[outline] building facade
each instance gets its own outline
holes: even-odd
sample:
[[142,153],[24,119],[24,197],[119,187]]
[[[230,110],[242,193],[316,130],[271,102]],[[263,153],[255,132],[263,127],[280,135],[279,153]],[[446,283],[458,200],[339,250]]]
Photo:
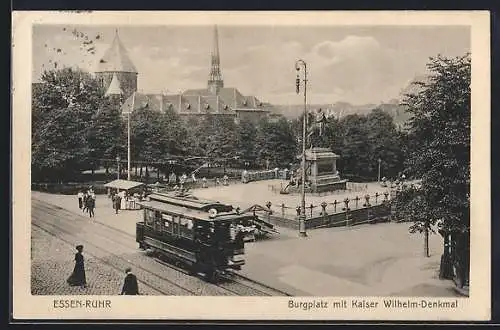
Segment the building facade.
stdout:
[[100,61],[96,74],[107,95],[121,94],[123,100],[122,111],[136,110],[142,108],[147,107],[156,111],[164,111],[171,110],[183,117],[210,115],[232,116],[236,122],[243,120],[257,121],[263,118],[273,117],[272,105],[261,101],[254,96],[243,95],[236,87],[225,87],[221,69],[217,26],[213,32],[213,48],[211,53],[209,75],[206,88],[198,89],[189,89],[181,93],[172,95],[168,94],[150,94],[137,92],[137,70],[129,57],[125,48],[121,42],[117,32],[111,46]]

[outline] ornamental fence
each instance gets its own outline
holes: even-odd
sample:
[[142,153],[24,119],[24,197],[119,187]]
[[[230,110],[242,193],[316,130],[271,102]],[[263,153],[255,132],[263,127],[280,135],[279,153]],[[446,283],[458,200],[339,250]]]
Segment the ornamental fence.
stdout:
[[[391,199],[395,197],[395,192],[391,192],[377,193],[361,197],[357,196],[353,198],[346,198],[342,200],[336,200],[329,202],[324,201],[320,203],[306,205],[306,228],[310,229],[326,227],[352,226],[360,224],[386,222],[391,220]],[[265,205],[272,210],[272,214],[266,214],[261,216],[272,224],[293,229],[298,229],[301,210],[300,206],[288,206],[283,203],[280,205],[273,205],[269,202]]]

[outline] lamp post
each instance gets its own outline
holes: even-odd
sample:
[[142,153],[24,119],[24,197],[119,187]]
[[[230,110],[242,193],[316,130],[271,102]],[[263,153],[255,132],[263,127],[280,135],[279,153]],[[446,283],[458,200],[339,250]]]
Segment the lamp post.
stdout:
[[301,203],[299,219],[299,237],[307,237],[305,222],[306,218],[305,203],[305,190],[306,168],[306,158],[305,154],[306,144],[306,135],[307,123],[306,125],[307,117],[307,65],[305,61],[300,59],[295,62],[295,68],[297,72],[296,85],[296,91],[298,95],[300,91],[300,79],[299,75],[300,67],[301,65],[303,68],[303,72],[304,76],[303,80],[304,84],[304,114],[303,121],[302,144],[302,162],[301,166],[302,174],[301,199]]
[[381,160],[382,159],[378,158],[378,183],[380,183],[381,177]]
[[131,179],[131,153],[130,140],[131,134],[130,117],[130,113],[134,110],[135,100],[135,93],[136,95],[135,91],[132,96],[132,105],[127,114],[127,142],[127,156],[128,158],[127,163],[128,161],[127,168],[127,180],[130,181]]
[[116,157],[117,165],[117,178],[119,181],[120,177],[120,157],[118,156]]

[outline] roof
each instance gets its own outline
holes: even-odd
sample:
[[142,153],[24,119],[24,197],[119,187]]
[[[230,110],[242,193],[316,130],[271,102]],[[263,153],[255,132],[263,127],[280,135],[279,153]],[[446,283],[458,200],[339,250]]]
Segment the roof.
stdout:
[[137,203],[146,208],[150,208],[164,212],[170,213],[174,213],[203,220],[209,220],[209,213],[195,210],[184,207],[178,206],[157,201],[143,201]]
[[110,84],[105,94],[106,96],[111,95],[119,95],[123,94],[123,92],[120,86],[120,84],[116,74],[113,74],[113,76]]
[[125,190],[129,190],[143,185],[143,183],[139,182],[124,180],[118,179],[105,184],[104,186],[106,187],[120,189]]
[[181,94],[168,94],[170,95],[156,94],[134,93],[124,102],[121,108],[123,112],[127,112],[132,106],[132,102],[134,105],[134,111],[147,106],[151,109],[157,111],[165,111],[171,109],[178,113],[185,114],[191,114],[195,113],[206,114],[214,114],[212,113],[234,115],[236,111],[245,112],[261,112],[266,113],[270,112],[270,108],[268,104],[264,104],[254,96],[244,96],[235,88],[222,88],[219,94],[215,95],[206,89],[194,89],[188,90]]
[[99,62],[97,72],[128,72],[137,73],[137,69],[129,57],[128,53],[126,49],[119,38],[118,33],[116,33],[113,41],[110,47],[106,52]]
[[157,201],[144,201],[137,203],[143,207],[152,209],[167,213],[172,213],[196,219],[196,220],[213,221],[233,221],[241,219],[248,218],[250,214],[221,213],[214,218],[210,218],[208,212],[200,211],[193,209],[188,208]]
[[233,208],[231,205],[223,204],[216,201],[211,201],[197,198],[193,196],[191,197],[185,197],[169,195],[169,194],[156,193],[149,195],[150,200],[154,200],[168,204],[186,207],[192,209],[199,210],[204,212],[208,212],[211,208],[215,208],[218,212],[230,212]]

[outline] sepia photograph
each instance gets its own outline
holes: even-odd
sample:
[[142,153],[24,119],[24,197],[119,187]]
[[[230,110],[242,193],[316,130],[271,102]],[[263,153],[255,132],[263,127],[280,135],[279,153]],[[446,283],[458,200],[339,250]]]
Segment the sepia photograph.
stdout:
[[[489,317],[489,153],[487,132],[489,123],[489,82],[479,78],[488,91],[478,100],[473,82],[478,63],[489,59],[489,36],[480,44],[473,38],[486,31],[474,27],[474,13],[436,15],[391,13],[350,13],[341,21],[319,13],[257,14],[199,13],[73,13],[51,12],[24,20],[30,13],[13,20],[14,35],[29,34],[26,48],[12,48],[24,57],[13,64],[13,82],[21,80],[24,87],[14,90],[14,137],[13,184],[23,181],[13,193],[16,206],[13,217],[14,285],[28,299],[42,299],[38,307],[17,298],[24,312],[43,318],[70,317],[71,311],[81,316],[92,311],[100,318],[140,318],[141,311],[150,318],[162,305],[171,307],[158,318],[200,317],[194,310],[181,305],[191,301],[212,318],[315,319],[351,318],[388,319],[452,319]],[[489,34],[488,14],[475,16]],[[490,78],[487,65],[479,76]],[[141,296],[138,301],[121,296]]]

